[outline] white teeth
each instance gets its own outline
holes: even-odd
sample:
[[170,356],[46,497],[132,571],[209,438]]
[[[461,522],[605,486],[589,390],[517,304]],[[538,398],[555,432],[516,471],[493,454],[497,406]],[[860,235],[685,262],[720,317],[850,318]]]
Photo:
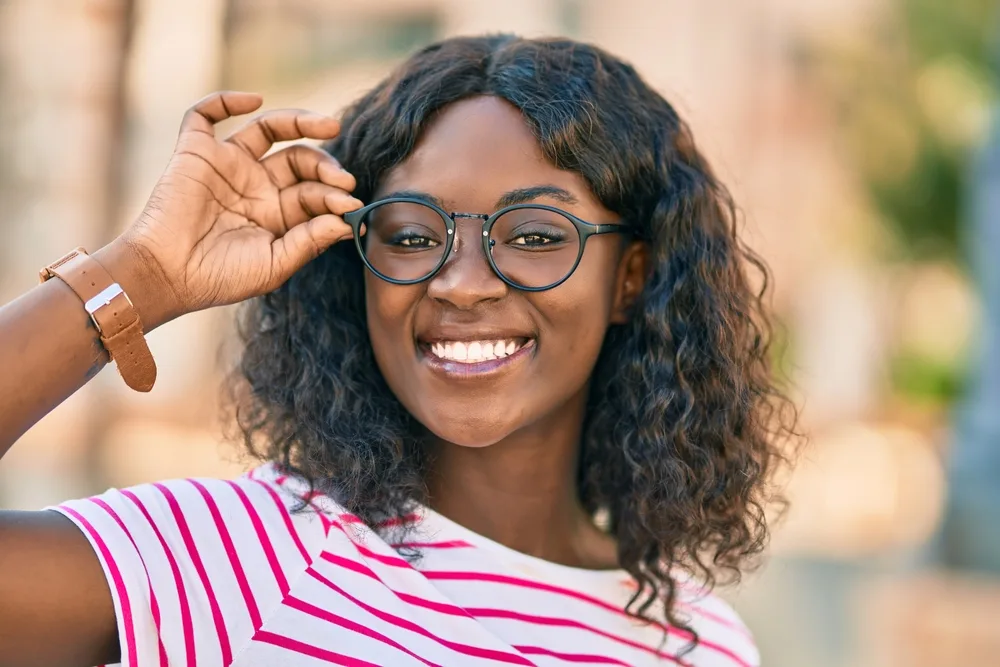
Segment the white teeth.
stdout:
[[504,357],[511,355],[522,346],[514,340],[497,340],[495,341],[476,341],[464,342],[460,341],[448,342],[435,342],[430,347],[431,353],[441,359],[472,364]]

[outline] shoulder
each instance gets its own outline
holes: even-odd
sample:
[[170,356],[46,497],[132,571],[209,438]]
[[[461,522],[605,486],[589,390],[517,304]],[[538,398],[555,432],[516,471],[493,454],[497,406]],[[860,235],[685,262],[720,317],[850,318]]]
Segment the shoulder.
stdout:
[[251,471],[242,477],[230,480],[189,478],[162,481],[121,489],[112,489],[98,496],[66,502],[54,508],[78,522],[82,518],[116,526],[134,541],[138,537],[155,537],[157,541],[174,540],[186,546],[218,538],[217,547],[225,549],[231,542],[244,540],[254,535],[270,544],[302,543],[303,550],[323,535],[322,523],[312,512],[300,511],[307,507],[296,484],[287,483],[273,465],[267,464]]
[[697,633],[699,642],[696,651],[712,655],[717,661],[693,662],[697,665],[733,664],[745,667],[755,667],[760,665],[760,656],[752,633],[731,604],[716,592],[706,590],[693,580],[677,578],[678,591],[677,612]]
[[213,656],[227,665],[236,651],[256,632],[323,548],[325,528],[316,512],[310,512],[295,484],[283,480],[274,466],[265,465],[236,480],[178,479],[107,491],[97,496],[67,502],[52,508],[71,519],[87,537],[102,563],[115,605],[123,656],[142,659],[165,651],[171,662],[188,663],[197,645],[198,657]]

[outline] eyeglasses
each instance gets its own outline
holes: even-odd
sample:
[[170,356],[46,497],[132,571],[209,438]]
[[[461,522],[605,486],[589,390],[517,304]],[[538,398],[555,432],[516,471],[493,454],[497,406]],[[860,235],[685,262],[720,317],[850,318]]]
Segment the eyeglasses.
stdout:
[[[450,213],[428,202],[416,198],[398,197],[377,201],[342,217],[353,228],[355,243],[364,263],[376,276],[390,283],[401,285],[415,284],[432,278],[445,264],[456,241],[456,218],[482,219],[482,248],[492,269],[501,280],[517,289],[534,292],[552,289],[567,280],[579,265],[587,239],[596,235],[630,232],[630,227],[619,224],[596,224],[587,222],[555,207],[537,204],[518,204],[506,207],[492,214]],[[359,234],[362,223],[366,228],[365,236]]]

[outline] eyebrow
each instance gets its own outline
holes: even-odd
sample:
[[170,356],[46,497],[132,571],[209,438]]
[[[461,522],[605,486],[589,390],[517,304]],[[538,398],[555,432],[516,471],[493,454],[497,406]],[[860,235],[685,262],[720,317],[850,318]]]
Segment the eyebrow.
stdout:
[[506,193],[499,198],[496,203],[496,208],[501,208],[521,203],[529,202],[542,197],[548,197],[567,204],[579,204],[578,199],[570,192],[562,188],[551,185],[540,185],[531,187],[512,190]]
[[[530,187],[514,189],[503,194],[496,203],[494,208],[498,209],[517,204],[530,202],[542,197],[548,197],[567,204],[578,204],[580,200],[569,191],[554,185],[539,185]],[[400,197],[411,198],[425,201],[445,210],[447,209],[442,200],[428,193],[414,190],[401,190],[389,193],[380,198],[384,199]]]

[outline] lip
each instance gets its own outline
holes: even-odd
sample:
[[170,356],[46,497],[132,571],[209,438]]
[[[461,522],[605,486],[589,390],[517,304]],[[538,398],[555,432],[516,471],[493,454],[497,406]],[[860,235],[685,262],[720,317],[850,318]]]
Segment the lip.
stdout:
[[536,348],[536,342],[534,338],[530,338],[514,354],[501,358],[485,360],[475,363],[465,363],[441,359],[432,353],[426,343],[418,344],[417,349],[422,361],[434,372],[452,379],[480,379],[492,377],[508,371],[517,365],[525,362],[534,352]]

